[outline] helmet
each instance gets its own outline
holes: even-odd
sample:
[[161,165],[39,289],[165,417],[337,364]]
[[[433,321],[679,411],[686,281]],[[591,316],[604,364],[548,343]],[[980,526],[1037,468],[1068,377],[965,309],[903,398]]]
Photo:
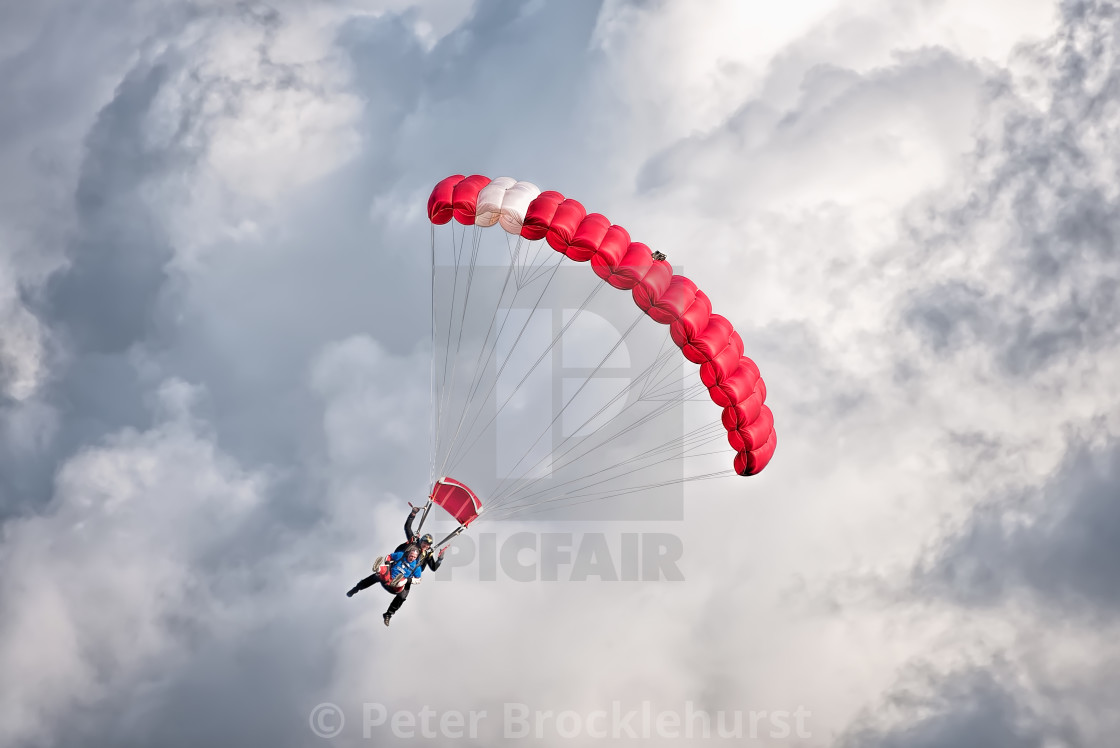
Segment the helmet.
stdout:
[[433,545],[434,541],[432,534],[424,534],[419,540],[419,544],[424,544]]

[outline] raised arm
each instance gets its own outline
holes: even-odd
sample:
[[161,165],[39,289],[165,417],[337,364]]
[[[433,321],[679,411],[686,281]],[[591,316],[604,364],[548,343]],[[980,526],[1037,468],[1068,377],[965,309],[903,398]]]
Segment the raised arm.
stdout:
[[414,519],[420,510],[420,507],[412,507],[412,508],[404,524],[404,530],[406,538],[406,541],[410,541],[413,536],[413,532],[412,527]]

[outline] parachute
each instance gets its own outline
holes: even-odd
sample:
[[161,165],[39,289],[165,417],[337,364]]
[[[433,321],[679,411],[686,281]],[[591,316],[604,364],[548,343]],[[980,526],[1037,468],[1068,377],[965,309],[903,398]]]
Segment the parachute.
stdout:
[[481,502],[471,489],[459,481],[445,476],[435,483],[415,534],[419,534],[427,518],[433,504],[441,507],[458,523],[458,527],[450,534],[439,542],[436,547],[444,545],[463,531],[478,517],[482,510]]
[[431,496],[432,501],[446,511],[461,525],[465,527],[478,517],[482,507],[478,497],[466,486],[460,482],[450,477],[444,477],[437,482]]
[[[766,386],[754,361],[744,355],[744,342],[729,320],[713,311],[711,299],[683,274],[676,274],[664,255],[631,238],[627,230],[565,196],[513,178],[453,175],[437,183],[428,200],[427,214],[432,227],[432,401],[433,405],[432,498],[464,527],[482,511],[476,495],[461,482],[447,477],[433,480],[447,468],[463,464],[468,453],[479,450],[503,412],[557,412],[538,443],[580,407],[575,401],[603,388],[604,375],[637,350],[648,358],[648,365],[626,379],[615,377],[617,394],[582,408],[590,417],[538,449],[530,432],[513,438],[515,448],[529,448],[504,478],[492,480],[496,505],[519,511],[547,502],[595,500],[669,483],[731,475],[727,470],[655,476],[657,465],[716,453],[696,451],[722,434],[732,452],[734,475],[756,475],[770,462],[777,445],[773,414],[766,404]],[[552,381],[531,397],[519,391],[535,378],[547,356],[556,356],[565,336],[580,334],[583,347],[606,346],[606,333],[573,332],[576,317],[588,312],[601,287],[628,291],[640,315],[600,359],[570,369],[586,377],[580,384]],[[596,280],[586,301],[553,311],[553,335],[533,334],[533,314],[539,312],[562,264],[586,263]],[[723,412],[717,422],[713,412],[693,429],[675,434],[673,425],[657,425],[677,404],[694,401],[689,393],[702,393]],[[658,324],[679,352],[675,360],[666,340],[660,347],[624,344],[635,330],[658,335],[642,317]],[[437,268],[437,228],[451,223],[449,263]],[[482,237],[494,225],[504,230],[504,249],[483,248]],[[506,274],[498,292],[500,273],[483,293],[485,269],[504,265]],[[536,339],[543,352],[518,353],[528,339]],[[515,296],[530,288],[522,308],[510,302],[509,288]],[[562,469],[592,458],[594,473],[574,467],[565,473]],[[509,372],[519,365],[525,373],[514,386]],[[437,290],[437,269],[447,269],[444,288]],[[681,374],[682,358],[700,368]],[[618,449],[628,444],[639,452],[626,457]],[[495,444],[504,434],[496,432],[488,440]],[[652,484],[641,484],[642,477],[652,477]]]

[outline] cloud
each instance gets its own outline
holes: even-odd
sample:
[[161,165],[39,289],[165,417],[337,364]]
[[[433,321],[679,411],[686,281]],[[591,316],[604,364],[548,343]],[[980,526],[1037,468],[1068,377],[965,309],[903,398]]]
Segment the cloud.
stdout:
[[42,337],[43,332],[34,316],[13,298],[15,289],[5,289],[0,297],[0,319],[4,332],[0,339],[0,396],[15,401],[24,401],[33,395],[42,383],[46,374],[45,352]]
[[[787,108],[775,108],[755,100],[735,111],[721,128],[679,142],[647,163],[638,177],[639,190],[655,190],[671,179],[689,179],[686,174],[705,174],[704,180],[692,180],[703,186],[702,207],[721,215],[733,214],[735,205],[748,205],[752,211],[793,210],[828,203],[862,208],[876,201],[889,201],[896,208],[947,178],[943,167],[967,146],[980,91],[981,73],[976,66],[942,50],[927,50],[899,57],[889,65],[866,73],[821,64],[808,70],[800,83],[801,98]],[[719,161],[720,156],[732,153],[735,159]]]
[[[23,685],[4,697],[9,737],[65,745],[306,744],[308,710],[321,700],[500,710],[502,702],[593,709],[614,698],[695,699],[716,708],[808,705],[820,743],[886,690],[900,666],[926,653],[928,635],[899,623],[898,611],[801,608],[799,595],[843,568],[909,567],[941,516],[992,539],[999,560],[1021,565],[1003,588],[1050,594],[1084,563],[1068,538],[1107,515],[1099,501],[1074,497],[1036,526],[967,520],[975,501],[1041,483],[1072,432],[1096,441],[1109,426],[1109,274],[1108,99],[1052,95],[1035,46],[1008,60],[1008,49],[1050,24],[1050,2],[977,8],[965,3],[810,3],[758,19],[727,6],[703,15],[660,3],[493,3],[161,4],[103,26],[88,12],[66,25],[28,6],[0,24],[17,42],[0,64],[22,76],[0,118],[2,240],[3,402],[0,656]],[[405,500],[424,496],[429,259],[422,206],[432,183],[452,172],[516,175],[572,194],[671,255],[736,322],[767,377],[783,440],[776,462],[758,479],[690,490],[688,521],[671,526],[689,548],[685,585],[431,582],[386,632],[379,620],[384,594],[343,598],[341,593],[398,534]],[[896,723],[862,722],[869,743],[982,735],[1011,746],[1054,733],[1007,677],[973,672],[922,681]],[[1069,556],[1059,579],[1036,575],[1022,555],[1056,542]],[[1092,50],[1098,11],[1071,5],[1072,48]],[[1093,125],[1090,139],[1046,124],[1068,103]],[[1103,79],[1086,51],[1065,56],[1068,81]],[[1042,160],[1072,137],[1084,155]],[[1085,495],[1106,492],[1114,474],[1101,468]],[[1024,231],[1061,240],[1016,244],[1017,218]],[[32,61],[65,60],[38,79]],[[947,537],[944,557],[973,553]],[[930,599],[955,608],[957,590]],[[1085,182],[1101,196],[1074,196]]]
[[925,621],[949,618],[954,646],[941,645],[928,656],[940,663],[960,641],[980,642],[981,650],[1000,651],[1003,663],[935,668],[919,679],[907,678],[880,703],[893,716],[858,720],[845,737],[851,745],[1095,745],[1114,727],[1114,720],[1095,704],[1115,697],[1115,648],[1097,630],[1110,628],[1118,589],[1108,570],[1117,566],[1118,492],[1115,405],[1116,287],[1114,144],[1099,134],[1114,127],[1112,53],[1117,46],[1114,6],[1107,3],[1063,4],[1061,30],[1048,40],[1019,49],[1012,70],[991,80],[975,149],[955,182],[912,206],[907,223],[916,251],[903,262],[906,290],[896,296],[902,328],[897,348],[914,380],[916,398],[944,397],[946,431],[938,441],[961,502],[945,512],[945,531],[916,563],[903,563],[905,595],[892,586],[880,603],[890,610],[920,610]]
[[1044,610],[1065,616],[1077,611],[1106,614],[1120,604],[1120,588],[1113,573],[1120,559],[1120,451],[1114,444],[1102,450],[1082,445],[1073,447],[1062,466],[1038,495],[1004,502],[977,511],[960,530],[945,538],[915,572],[915,583],[922,593],[940,594],[974,607],[998,605],[1016,594],[1029,593]]
[[165,266],[173,253],[142,200],[142,189],[154,173],[160,173],[171,167],[165,160],[172,154],[145,152],[140,124],[164,80],[166,69],[162,65],[139,71],[124,82],[113,102],[103,112],[89,139],[89,152],[76,195],[76,210],[81,223],[69,266],[53,276],[46,290],[46,316],[67,330],[80,352],[120,353],[145,335],[154,315],[157,296],[166,279]]
[[217,578],[205,573],[236,539],[240,525],[257,507],[267,484],[265,476],[247,474],[220,454],[191,420],[189,402],[198,394],[180,382],[168,382],[161,390],[159,407],[166,412],[156,427],[144,432],[124,431],[80,452],[61,469],[50,506],[42,514],[7,523],[3,533],[0,623],[0,661],[5,671],[3,729],[6,743],[49,744],[59,718],[78,709],[92,708],[121,690],[162,677],[161,670],[186,658],[190,630],[221,618]]
[[329,346],[312,366],[311,387],[323,401],[323,429],[333,473],[340,482],[368,483],[375,481],[385,488],[404,493],[415,483],[411,480],[396,482],[397,468],[406,463],[420,466],[416,453],[427,449],[430,387],[424,376],[430,366],[430,357],[427,351],[406,357],[394,357],[369,338],[353,338]]
[[[945,434],[960,483],[980,504],[930,554],[915,573],[918,584],[971,605],[992,605],[1028,589],[1046,604],[1066,609],[1112,609],[1115,587],[1100,570],[1116,563],[1116,502],[1114,392],[1110,385],[1117,353],[1115,285],[1120,279],[1112,216],[1118,194],[1113,179],[1096,165],[1116,161],[1117,149],[1096,133],[1111,126],[1113,115],[1106,105],[1112,72],[1108,60],[1089,51],[1117,47],[1112,7],[1098,2],[1066,5],[1063,30],[1048,42],[1020,50],[1036,75],[995,79],[981,136],[963,184],[914,212],[919,250],[907,260],[914,282],[900,300],[903,324],[919,342],[911,354],[916,378],[925,388],[954,370],[962,383],[952,398],[962,415]],[[985,392],[1002,406],[993,408],[978,399]],[[981,476],[997,479],[982,489]]]
[[1114,97],[1115,75],[1108,57],[1095,52],[1118,45],[1110,4],[1074,3],[1065,6],[1065,31],[1047,44],[1021,52],[1032,67],[1031,75],[994,81],[970,183],[954,187],[960,198],[932,209],[916,226],[924,235],[924,253],[915,258],[914,269],[932,280],[907,300],[904,315],[919,338],[944,357],[967,347],[981,347],[1009,374],[1024,378],[1102,350],[1113,350],[1116,344],[1120,258],[1116,250],[1118,193],[1113,174],[1120,153],[1104,132],[1114,129],[1120,116],[1109,103]]
[[954,746],[989,746],[993,748],[1043,748],[1053,740],[1067,738],[1057,724],[1050,723],[1030,706],[1029,699],[1014,682],[1010,683],[987,667],[975,667],[941,675],[924,668],[913,668],[876,712],[864,715],[841,736],[838,745],[874,748],[950,748]]
[[[3,338],[5,384],[24,398],[37,391],[39,411],[62,410],[54,429],[24,443],[26,449],[0,454],[0,462],[20,462],[20,470],[4,470],[4,513],[41,503],[48,494],[51,472],[83,443],[122,426],[146,427],[141,387],[184,371],[150,372],[160,354],[175,349],[186,336],[179,323],[190,271],[216,245],[253,244],[269,210],[260,207],[283,190],[297,190],[353,154],[357,138],[349,127],[357,99],[332,88],[347,80],[335,58],[315,56],[332,42],[330,17],[295,25],[279,23],[277,13],[216,7],[181,16],[179,7],[158,22],[143,14],[127,15],[113,32],[98,36],[107,57],[96,66],[74,68],[117,79],[115,88],[90,83],[68,108],[50,114],[61,122],[30,148],[20,148],[20,139],[4,154],[51,207],[6,211],[14,228],[12,289]],[[68,46],[68,34],[50,25],[32,46]],[[271,166],[258,184],[246,180],[245,157]],[[44,90],[62,89],[76,78],[41,80]],[[139,38],[127,60],[115,55],[131,38]],[[142,383],[135,365],[141,358],[149,363],[149,378]],[[32,139],[25,123],[13,115],[10,124]],[[245,134],[249,122],[266,133]],[[77,104],[101,107],[88,113]],[[88,90],[106,94],[100,102]],[[79,129],[88,115],[89,131]],[[211,381],[211,393],[223,391]]]

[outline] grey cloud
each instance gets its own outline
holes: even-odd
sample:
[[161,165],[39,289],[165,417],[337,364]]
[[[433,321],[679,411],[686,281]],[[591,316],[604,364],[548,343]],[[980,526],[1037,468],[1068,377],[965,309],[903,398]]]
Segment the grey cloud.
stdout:
[[[1010,80],[993,80],[984,131],[969,169],[970,189],[938,206],[931,202],[913,227],[920,250],[910,269],[919,280],[902,303],[902,322],[942,361],[963,350],[986,352],[1003,374],[1022,379],[1100,350],[1105,353],[1085,365],[1104,369],[1120,338],[1120,253],[1117,249],[1120,209],[1113,184],[1120,152],[1105,132],[1115,131],[1119,116],[1112,105],[1120,76],[1110,50],[1120,49],[1120,21],[1111,3],[1081,2],[1063,4],[1063,28],[1052,39],[1021,51],[1049,87],[1042,109],[1020,99]],[[979,507],[961,528],[939,543],[913,572],[917,592],[944,596],[966,605],[992,606],[1023,595],[1056,614],[1110,615],[1120,601],[1114,570],[1120,567],[1120,447],[1094,448],[1073,439],[1061,468],[1043,486]],[[955,434],[957,475],[964,482],[977,474],[978,461],[1007,455],[996,435]],[[1050,398],[1075,385],[1066,377],[1056,389],[1038,393]],[[946,257],[959,269],[946,273],[938,271]]]
[[986,300],[983,289],[965,281],[952,281],[920,291],[922,296],[912,301],[906,315],[906,322],[938,353],[960,347],[980,336],[990,334],[988,327],[990,321],[985,315]]
[[[197,69],[188,41],[178,50],[176,36],[190,20],[221,25],[224,11],[202,11],[173,6],[161,14],[122,16],[120,26],[107,33],[93,33],[101,49],[136,48],[129,40],[139,38],[142,50],[82,138],[80,169],[60,168],[61,175],[73,170],[75,180],[68,200],[59,200],[57,215],[40,217],[29,231],[44,243],[64,225],[66,263],[53,272],[43,286],[25,283],[24,300],[51,338],[52,376],[41,397],[61,414],[55,437],[35,454],[0,451],[0,517],[42,504],[49,496],[51,475],[59,463],[83,445],[122,426],[142,427],[148,423],[143,401],[146,383],[139,377],[129,349],[136,347],[147,355],[163,355],[182,346],[183,288],[166,268],[176,252],[156,195],[173,202],[177,184],[193,171],[210,142],[208,99],[220,100],[225,114],[237,113],[245,92],[260,82],[233,80]],[[268,85],[293,86],[293,70],[268,59],[278,24],[277,13],[262,6],[238,5],[227,14],[263,30],[263,41],[254,51],[270,75]],[[73,68],[69,77],[38,82],[61,100],[81,98],[93,83],[82,76],[111,75],[120,60],[104,52],[106,59]],[[63,31],[72,27],[48,21],[24,54],[40,58],[54,48],[68,50],[74,42]],[[177,120],[156,125],[152,119],[158,99],[170,89],[183,97]],[[78,112],[39,111],[40,116],[57,117],[72,129],[83,124]],[[7,120],[27,138],[35,136],[31,124],[11,114]],[[169,50],[154,57],[143,50],[170,41]],[[167,373],[191,376],[199,361]],[[87,30],[91,20],[79,14],[73,28]],[[204,358],[217,363],[214,351],[207,351]],[[12,220],[20,221],[18,208],[12,207]],[[77,56],[60,51],[65,61]],[[229,381],[225,368],[218,375]]]
[[339,39],[350,52],[356,68],[358,85],[369,101],[369,137],[390,146],[370,153],[369,167],[374,190],[405,184],[410,188],[427,188],[448,174],[499,171],[546,185],[560,185],[573,163],[565,154],[582,153],[595,146],[594,128],[601,126],[584,108],[583,93],[595,81],[588,48],[601,3],[595,0],[561,4],[487,0],[476,5],[473,14],[426,53],[407,30],[406,19],[395,17],[352,21]]
[[[248,463],[307,464],[321,461],[322,412],[306,387],[310,363],[325,342],[367,334],[394,355],[408,357],[429,337],[429,302],[407,290],[428,287],[428,248],[420,201],[397,209],[400,194],[423,199],[433,183],[453,172],[511,173],[542,180],[568,165],[560,141],[580,139],[579,127],[568,127],[574,103],[557,93],[550,77],[565,50],[585,48],[598,5],[582,3],[571,7],[488,2],[428,51],[411,32],[411,16],[386,15],[352,20],[343,27],[338,41],[353,65],[356,88],[366,102],[361,125],[365,147],[358,158],[316,184],[315,189],[284,198],[282,221],[261,239],[269,251],[214,253],[210,273],[195,280],[179,306],[174,343],[158,354],[164,367],[207,386],[218,415],[215,426],[225,448]],[[380,487],[405,496],[417,491],[416,476],[426,473],[424,442],[401,455],[394,446],[370,443],[370,461],[386,468],[375,475]],[[315,520],[318,491],[311,472],[297,471],[289,502],[300,523]],[[370,206],[386,200],[391,212],[370,218]],[[578,80],[583,61],[563,61]]]
[[305,746],[312,737],[306,717],[315,703],[307,696],[328,688],[332,674],[332,643],[323,636],[324,619],[312,616],[262,622],[259,627],[233,635],[196,638],[188,661],[158,679],[165,685],[142,692],[126,689],[110,695],[98,708],[82,710],[63,721],[55,744],[59,748],[141,748],[154,745],[186,748],[205,744],[232,745]]
[[[916,239],[925,246],[915,276],[937,265],[941,257],[968,251],[978,253],[967,265],[986,268],[983,286],[960,274],[920,287],[904,303],[902,318],[937,354],[977,344],[988,348],[1006,373],[1026,377],[1074,352],[1116,344],[1120,316],[1120,256],[1116,247],[1120,229],[1120,207],[1112,184],[1119,155],[1114,138],[1103,135],[1120,127],[1120,115],[1110,103],[1116,99],[1120,76],[1111,56],[1101,52],[1120,46],[1120,25],[1110,2],[1064,3],[1064,30],[1049,43],[1023,51],[1050,88],[1041,110],[1026,101],[1006,80],[992,80],[988,105],[989,132],[983,133],[976,147],[972,186],[948,207],[930,207],[927,216],[915,220]],[[990,236],[1004,237],[992,247]]]
[[901,684],[891,691],[884,703],[849,727],[836,743],[840,746],[858,748],[1043,748],[1056,738],[1065,738],[1063,745],[1081,745],[1080,741],[1058,722],[1039,716],[1028,704],[1031,696],[1019,687],[996,677],[990,669],[970,668],[943,675],[924,668],[912,668]]
[[[322,558],[337,559],[339,534],[319,502],[331,468],[323,454],[322,406],[308,388],[309,366],[325,343],[365,333],[402,359],[427,336],[427,304],[410,290],[425,287],[427,267],[420,211],[390,221],[370,220],[370,205],[417,193],[451,172],[509,173],[551,187],[594,182],[598,134],[610,127],[603,112],[589,112],[582,94],[595,80],[595,58],[587,44],[600,4],[488,2],[429,51],[412,36],[409,19],[389,15],[352,21],[339,38],[354,67],[355,85],[366,100],[361,157],[276,206],[277,223],[264,228],[260,253],[217,252],[208,275],[180,289],[164,265],[174,249],[161,217],[145,211],[141,195],[166,176],[189,175],[195,152],[177,141],[162,150],[145,147],[143,117],[153,95],[190,64],[189,59],[163,59],[163,69],[137,64],[87,139],[89,148],[76,205],[83,237],[71,247],[75,264],[52,280],[42,311],[47,323],[72,330],[82,353],[49,395],[64,408],[62,435],[38,461],[0,454],[0,473],[14,476],[11,492],[46,502],[54,469],[69,454],[124,426],[143,428],[152,417],[142,401],[151,384],[123,352],[140,347],[160,371],[205,386],[216,446],[244,466],[277,465],[284,475],[225,546],[191,564],[201,583],[219,586],[234,613],[255,623],[228,632],[219,621],[191,632],[188,664],[173,663],[142,682],[125,684],[105,701],[60,719],[57,728],[61,745],[308,744],[305,715],[341,665],[329,662],[332,653],[352,653],[367,641],[339,628],[340,593],[294,589],[294,583],[336,570],[321,568]],[[915,733],[868,725],[868,744],[896,745],[908,734],[925,740],[982,735],[993,745],[1030,745],[1016,720],[1024,714],[1015,697],[978,678],[928,696],[940,716],[909,715]],[[425,445],[387,445],[371,437],[367,509],[391,492],[410,497],[423,477]],[[917,314],[947,348],[957,344],[952,320]],[[420,694],[427,674],[403,669],[384,678]],[[830,414],[842,415],[859,405],[867,390],[845,380],[851,399],[836,401]],[[781,331],[811,352],[820,345],[810,331],[791,326]],[[400,626],[389,632],[398,647],[429,643]],[[216,94],[236,111],[237,88],[220,81]],[[455,623],[445,595],[430,610],[449,626]],[[970,696],[989,710],[990,725],[964,701]],[[277,85],[298,85],[293,71],[278,71]],[[452,669],[452,683],[486,674]],[[963,313],[972,305],[967,288],[956,292]],[[387,651],[373,651],[369,664],[392,662]],[[258,17],[269,29],[283,12]],[[848,85],[842,75],[817,82]],[[658,163],[646,175],[655,186]]]
[[809,433],[819,428],[821,423],[840,423],[869,406],[874,399],[873,385],[834,362],[828,351],[828,343],[813,326],[801,321],[782,321],[759,328],[741,327],[740,332],[752,342],[750,355],[771,362],[764,375],[767,388],[767,402],[783,412],[783,423],[789,425],[790,439],[798,439],[797,433]]
[[949,536],[915,571],[915,583],[919,591],[944,595],[965,604],[983,606],[998,604],[1011,596],[1025,592],[1056,615],[1115,611],[1120,604],[1120,585],[1115,574],[1120,565],[1120,446],[1114,445],[1102,452],[1082,446],[1074,447],[1063,466],[1038,496],[1010,499],[1001,504],[977,511],[960,531]]
[[[147,118],[155,100],[191,70],[190,50],[135,64],[91,129],[73,205],[79,228],[69,249],[71,262],[35,298],[40,317],[55,332],[67,331],[73,359],[45,395],[63,415],[59,434],[39,456],[0,455],[6,511],[37,509],[51,500],[55,472],[70,456],[127,426],[143,432],[154,418],[145,403],[152,377],[177,376],[202,388],[208,397],[198,414],[211,418],[215,447],[250,468],[278,465],[266,499],[213,554],[191,560],[192,584],[218,587],[230,605],[278,594],[276,617],[290,620],[225,631],[220,620],[197,622],[186,638],[191,661],[149,678],[117,680],[115,693],[68,714],[51,728],[59,745],[183,745],[209,741],[277,745],[305,745],[308,701],[330,679],[339,604],[293,608],[292,581],[337,554],[322,496],[330,490],[322,407],[308,383],[311,365],[325,343],[364,333],[398,358],[411,355],[428,335],[427,303],[410,290],[426,287],[428,257],[421,209],[392,221],[370,221],[370,203],[419,192],[453,171],[508,172],[552,185],[580,168],[567,154],[582,149],[590,121],[577,116],[598,3],[533,5],[489,2],[428,52],[415,40],[407,22],[390,14],[352,22],[340,37],[367,105],[361,125],[367,148],[356,160],[275,206],[279,219],[261,230],[266,252],[215,252],[207,273],[184,286],[167,264],[177,250],[163,216],[148,209],[145,198],[174,180],[188,181],[208,140],[206,125],[189,99],[171,137],[153,145]],[[411,497],[426,474],[426,445],[385,445],[371,437],[366,512],[390,492]],[[236,112],[238,89],[221,79],[211,84],[222,105]],[[279,21],[268,13],[258,21],[266,27]],[[136,367],[134,353],[144,356],[148,367]],[[280,73],[277,85],[296,85]],[[409,684],[421,675],[400,673]]]
[[44,318],[67,329],[80,352],[120,353],[146,336],[154,315],[157,297],[167,277],[164,267],[174,253],[143,201],[143,189],[148,180],[168,169],[166,154],[145,149],[144,118],[166,77],[165,67],[137,70],[122,83],[114,100],[104,109],[87,142],[88,154],[77,189],[76,208],[79,220],[69,266],[58,272],[47,286]]
[[[55,373],[42,396],[63,414],[62,425],[53,444],[34,455],[0,452],[1,513],[7,514],[43,502],[49,494],[49,482],[58,458],[115,427],[143,424],[135,374],[124,355],[130,345],[145,338],[157,320],[158,296],[167,278],[163,268],[173,253],[142,200],[146,179],[165,170],[159,154],[145,153],[140,123],[164,77],[164,68],[143,66],[123,82],[114,100],[105,108],[87,141],[87,152],[75,197],[76,225],[68,252],[71,263],[55,272],[42,290],[26,289],[27,302],[45,328],[68,341],[63,349],[72,349],[72,365]],[[53,349],[56,366],[67,357]]]
[[[422,201],[433,183],[453,172],[512,173],[548,184],[549,176],[569,167],[563,144],[583,138],[572,111],[579,103],[559,94],[577,84],[587,62],[564,57],[568,50],[586,48],[598,5],[592,2],[567,6],[488,2],[428,51],[410,31],[411,18],[392,15],[348,21],[338,39],[353,64],[356,88],[365,101],[362,136],[366,146],[358,159],[286,203],[283,227],[268,253],[217,255],[209,277],[198,279],[183,307],[176,346],[163,355],[168,366],[204,381],[215,399],[223,443],[242,459],[288,463],[296,454],[315,457],[312,444],[321,432],[318,406],[306,391],[308,363],[325,342],[363,333],[397,356],[409,356],[429,336],[428,301],[405,290],[428,287],[428,250],[421,203],[408,203],[406,213],[395,213],[399,195],[414,195]],[[384,472],[381,478],[395,493],[411,493],[427,447],[418,443],[404,459],[409,468]],[[370,220],[370,206],[385,200],[395,211]],[[237,347],[240,377],[228,370],[233,345]],[[554,67],[564,60],[564,80],[553,85]],[[242,301],[246,287],[256,289],[250,306]]]

